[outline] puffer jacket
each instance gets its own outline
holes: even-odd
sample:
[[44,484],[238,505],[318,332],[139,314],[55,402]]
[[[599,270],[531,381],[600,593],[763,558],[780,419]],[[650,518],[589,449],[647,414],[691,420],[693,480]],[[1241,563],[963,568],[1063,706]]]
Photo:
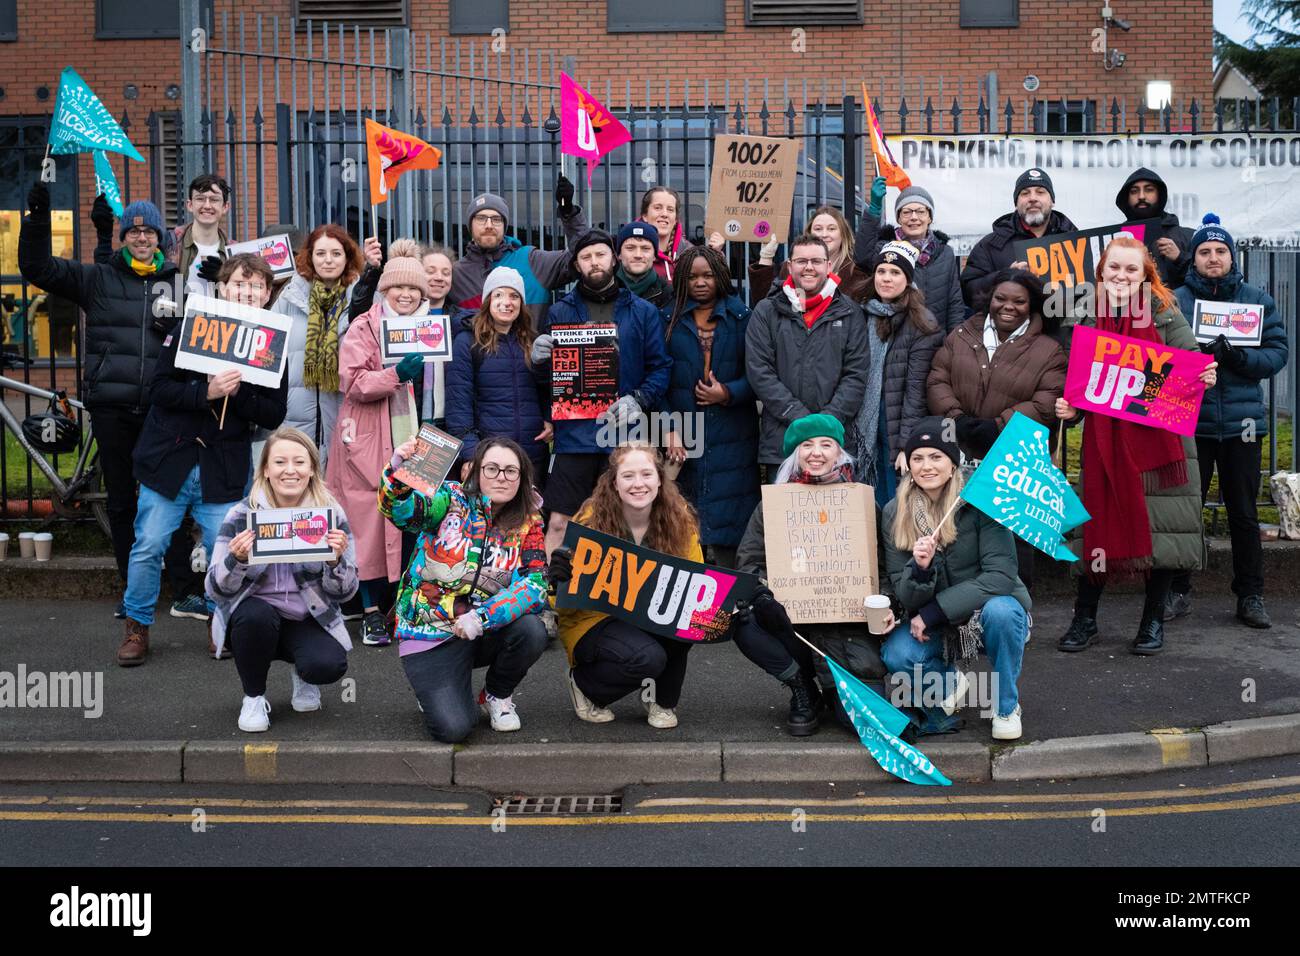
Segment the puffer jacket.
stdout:
[[[1205,547],[1199,472],[1196,441],[1183,435],[1182,441],[1186,458],[1188,479],[1184,484],[1144,492],[1153,546],[1153,565],[1154,569],[1197,571],[1205,567]],[[1191,328],[1175,306],[1156,311],[1153,322],[1162,342],[1172,347],[1192,351],[1199,349]],[[1083,524],[1069,533],[1068,545],[1075,554],[1083,558]],[[1076,323],[1095,328],[1095,316],[1067,316],[1062,330],[1069,335]],[[1083,494],[1082,471],[1096,465],[1085,458],[1080,461],[1081,476],[1072,486],[1087,509],[1089,503]],[[1089,566],[1089,561],[1072,562],[1072,573],[1081,575]],[[1083,414],[1083,427],[1087,429],[1089,415]]]
[[[1191,241],[1195,230],[1181,226],[1177,215],[1166,211],[1168,199],[1168,188],[1162,178],[1152,170],[1142,167],[1134,171],[1121,186],[1116,197],[1116,206],[1125,220],[1159,219],[1157,228],[1148,228],[1144,236],[1144,242],[1156,264],[1160,276],[1165,285],[1172,289],[1183,283],[1192,259]],[[1127,196],[1130,185],[1140,180],[1151,181],[1157,188],[1158,202],[1152,209],[1140,212],[1133,210],[1129,205]],[[1156,250],[1155,245],[1160,238],[1168,238],[1174,241],[1180,252],[1178,259],[1170,261]]]
[[[913,281],[924,293],[926,305],[945,334],[961,323],[967,315],[966,305],[963,299],[957,258],[949,244],[949,236],[945,233],[937,230],[932,232],[937,241],[937,246],[930,259],[923,265],[918,264]],[[855,238],[855,260],[864,273],[868,273],[883,244],[897,239],[895,226],[881,226],[878,219],[865,212],[859,222]]]
[[154,327],[156,320],[170,330],[180,317],[159,306],[159,302],[181,302],[176,265],[165,261],[158,271],[142,278],[128,266],[122,250],[106,256],[104,261],[89,265],[51,256],[51,232],[49,212],[28,215],[21,226],[18,252],[19,268],[24,280],[52,295],[73,301],[85,311],[84,375],[80,400],[89,407],[122,406],[141,412],[148,408],[151,383],[165,333]]
[[[704,376],[703,355],[696,326],[689,313],[695,306],[692,301],[669,335],[668,348],[672,361],[671,377],[662,410],[686,416],[702,414],[704,431],[693,435],[705,454],[685,461],[677,480],[682,491],[696,508],[700,522],[700,539],[703,544],[736,548],[745,529],[745,518],[761,500],[758,464],[759,418],[754,393],[745,375],[745,336],[750,311],[738,297],[731,296],[714,304],[716,324],[711,353],[711,369],[716,380],[725,386],[731,397],[726,405],[698,405],[693,388]],[[665,312],[665,324],[671,319]]]
[[1235,263],[1230,273],[1217,281],[1203,277],[1193,267],[1187,271],[1184,285],[1174,290],[1180,309],[1190,320],[1197,299],[1263,305],[1263,325],[1261,345],[1240,348],[1244,367],[1239,370],[1220,363],[1216,384],[1206,391],[1201,407],[1196,437],[1219,440],[1242,437],[1245,420],[1253,420],[1256,437],[1268,435],[1267,409],[1261,383],[1284,369],[1287,363],[1288,345],[1285,324],[1272,297],[1261,289],[1245,282]]
[[[753,308],[746,334],[746,371],[749,382],[762,406],[758,462],[777,465],[784,460],[783,441],[786,429],[792,421],[817,411],[835,415],[846,427],[847,436],[863,401],[870,372],[870,346],[867,326],[859,307],[838,291],[829,306],[809,330],[801,313],[796,313],[786,294],[779,288]],[[856,448],[848,448],[849,454],[856,454]]]
[[[935,353],[943,341],[944,334],[927,308],[926,317],[934,331],[927,333],[908,320],[906,310],[897,312],[892,316],[892,328],[884,367],[882,405],[885,414],[891,462],[903,451],[912,429],[919,420],[929,414],[926,394],[927,380]],[[877,333],[875,316],[866,315],[866,321],[869,329],[872,349],[884,347]]]
[[[964,416],[995,420],[1000,431],[1017,411],[1053,429],[1056,425],[1055,401],[1062,396],[1067,368],[1066,353],[1054,336],[1046,330],[1042,316],[1033,316],[1025,333],[998,346],[991,361],[984,344],[985,314],[979,313],[949,334],[935,355],[927,383],[928,405],[932,414],[953,418]],[[962,450],[969,458],[982,458],[989,449],[962,442]]]
[[523,350],[514,335],[499,337],[496,352],[487,353],[474,343],[473,313],[462,313],[453,341],[453,358],[447,369],[447,431],[462,441],[461,460],[472,460],[480,440],[495,436],[509,437],[520,444],[538,468],[543,468],[548,456],[547,444],[536,441],[550,415],[549,384],[543,370],[526,364]]
[[[1018,214],[1014,210],[993,221],[991,232],[980,239],[970,253],[960,275],[964,300],[971,309],[979,308],[981,298],[988,293],[992,275],[1010,266],[1016,259],[1014,244],[1017,240],[1039,239],[1025,228]],[[1059,211],[1054,210],[1050,213],[1044,236],[1068,232],[1078,231],[1078,227]]]

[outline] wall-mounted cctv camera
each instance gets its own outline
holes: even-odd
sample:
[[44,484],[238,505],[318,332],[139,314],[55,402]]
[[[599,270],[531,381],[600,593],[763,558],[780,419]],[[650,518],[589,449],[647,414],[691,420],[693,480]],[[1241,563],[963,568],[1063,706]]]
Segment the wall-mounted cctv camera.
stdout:
[[1132,28],[1131,22],[1113,16],[1110,20],[1110,24],[1117,27],[1126,32],[1130,31]]

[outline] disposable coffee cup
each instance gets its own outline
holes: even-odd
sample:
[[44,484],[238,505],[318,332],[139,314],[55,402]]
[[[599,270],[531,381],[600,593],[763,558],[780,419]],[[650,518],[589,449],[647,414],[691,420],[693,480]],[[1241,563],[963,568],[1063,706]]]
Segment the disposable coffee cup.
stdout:
[[52,554],[53,537],[52,533],[38,533],[33,536],[35,560],[40,561],[49,561]]
[[32,558],[35,552],[34,537],[34,533],[30,532],[24,532],[19,534],[19,555],[23,558]]
[[7,552],[9,544],[9,535],[6,533],[0,533],[0,561],[4,560],[7,556]]
[[870,595],[864,598],[867,625],[870,633],[878,635],[889,633],[889,619],[891,615],[891,602],[889,597],[885,595]]

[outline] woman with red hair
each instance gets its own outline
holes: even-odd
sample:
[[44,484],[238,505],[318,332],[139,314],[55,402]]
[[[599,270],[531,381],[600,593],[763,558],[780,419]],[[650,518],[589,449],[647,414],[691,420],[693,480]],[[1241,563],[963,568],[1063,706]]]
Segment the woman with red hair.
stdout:
[[341,401],[339,374],[339,344],[348,325],[348,302],[363,265],[361,250],[345,229],[331,222],[314,228],[296,256],[296,272],[271,309],[293,321],[289,334],[286,373],[289,377],[287,413],[284,424],[303,430],[320,450],[323,466]]
[[[1141,623],[1130,650],[1137,655],[1154,655],[1163,649],[1163,608],[1174,572],[1199,570],[1204,564],[1204,537],[1195,441],[1162,429],[1091,413],[1084,428],[1080,466],[1083,504],[1092,517],[1076,533],[1070,545],[1082,559],[1075,566],[1080,575],[1072,623],[1057,644],[1060,651],[1082,651],[1098,638],[1097,609],[1105,584],[1112,579],[1143,576],[1146,584]],[[1146,246],[1129,236],[1119,236],[1105,248],[1098,263],[1095,308],[1082,318],[1067,318],[1065,325],[1078,324],[1192,352],[1199,348],[1191,329],[1179,310],[1172,292],[1163,284]],[[1072,425],[1083,416],[1063,398],[1056,400],[1056,416]],[[1216,363],[1211,363],[1199,376],[1207,387],[1216,384]],[[1159,387],[1165,377],[1160,372],[1147,370],[1147,388]]]

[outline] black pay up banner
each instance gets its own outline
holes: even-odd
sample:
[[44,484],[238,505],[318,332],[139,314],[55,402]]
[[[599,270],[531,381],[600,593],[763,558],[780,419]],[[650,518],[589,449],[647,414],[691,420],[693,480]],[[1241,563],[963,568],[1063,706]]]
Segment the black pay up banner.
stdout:
[[277,389],[284,371],[291,319],[276,313],[206,296],[191,295],[186,298],[186,310],[180,331],[175,366],[215,375],[233,369],[241,372],[242,382]]

